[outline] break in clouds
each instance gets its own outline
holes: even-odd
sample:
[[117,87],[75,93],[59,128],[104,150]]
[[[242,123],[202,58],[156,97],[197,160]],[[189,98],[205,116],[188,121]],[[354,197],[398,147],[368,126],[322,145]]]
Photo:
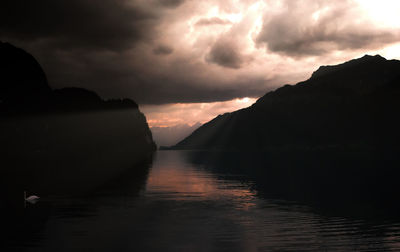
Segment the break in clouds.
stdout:
[[[309,76],[319,65],[335,63],[395,44],[399,41],[398,26],[369,13],[361,4],[369,1],[285,0],[280,1],[220,0],[195,1],[191,0],[77,0],[59,1],[41,0],[35,1],[7,0],[2,2],[0,10],[0,39],[24,48],[36,57],[44,68],[53,87],[76,86],[94,90],[104,97],[129,97],[141,104],[151,104],[225,101],[241,97],[259,97],[269,90],[286,83],[293,83]],[[379,1],[390,9],[389,1]]]

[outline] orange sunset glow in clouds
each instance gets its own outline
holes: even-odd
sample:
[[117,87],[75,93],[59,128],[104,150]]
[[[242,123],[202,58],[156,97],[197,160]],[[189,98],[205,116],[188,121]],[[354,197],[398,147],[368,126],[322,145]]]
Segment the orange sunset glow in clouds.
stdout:
[[[164,80],[166,89],[172,80],[181,83],[180,88],[191,87],[193,92],[199,91],[198,95],[189,94],[197,98],[181,97],[182,102],[198,102],[231,100],[219,92],[230,93],[231,98],[258,97],[268,91],[284,84],[296,82],[308,77],[320,65],[337,63],[369,53],[380,53],[389,58],[396,58],[400,56],[398,12],[400,14],[400,4],[395,1],[325,1],[321,0],[279,1],[260,0],[256,1],[222,0],[218,1],[184,1],[167,15],[160,28],[162,35],[157,40],[153,55],[145,55],[159,66],[156,70],[146,68],[141,70],[159,76],[160,80]],[[149,45],[143,45],[143,51],[150,50]],[[201,90],[207,90],[208,94],[202,94]],[[177,94],[181,90],[172,90]]]
[[[189,57],[191,62],[196,62],[200,67],[199,78],[210,78],[214,81],[203,80],[205,86],[214,85],[218,88],[240,87],[244,96],[236,93],[237,98],[231,100],[206,103],[173,103],[161,105],[142,106],[151,127],[168,127],[184,124],[204,123],[219,115],[249,106],[265,93],[287,83],[292,84],[308,78],[320,65],[335,64],[366,54],[379,54],[388,58],[400,58],[399,28],[400,22],[397,15],[400,11],[400,3],[396,1],[306,1],[261,1],[215,1],[187,2],[175,11],[184,13],[177,19],[165,24],[163,44],[178,44],[175,54],[168,55],[168,63],[174,57]],[[249,83],[241,83],[240,79],[249,80]],[[255,87],[265,91],[253,92]]]
[[229,101],[223,102],[201,103],[186,103],[168,104],[163,106],[162,110],[160,110],[159,106],[144,106],[142,110],[146,114],[148,123],[150,127],[166,127],[175,126],[181,124],[189,124],[190,126],[197,123],[204,123],[212,119],[217,115],[222,114],[250,106],[252,104],[257,100],[254,98],[246,98],[236,99]]

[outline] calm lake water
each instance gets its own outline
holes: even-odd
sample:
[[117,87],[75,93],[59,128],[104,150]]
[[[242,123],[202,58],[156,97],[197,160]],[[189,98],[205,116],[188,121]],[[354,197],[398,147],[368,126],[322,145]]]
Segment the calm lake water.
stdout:
[[200,251],[400,251],[400,222],[390,218],[356,218],[338,214],[324,214],[310,206],[281,199],[270,199],[258,191],[256,182],[240,174],[230,173],[220,173],[204,164],[193,162],[187,157],[188,152],[178,151],[159,151],[147,174],[141,179],[127,175],[111,183],[92,195],[84,197],[61,196],[56,194],[44,198],[35,205],[30,205],[23,211],[23,215],[13,227],[3,227],[3,231],[9,232],[2,251]]

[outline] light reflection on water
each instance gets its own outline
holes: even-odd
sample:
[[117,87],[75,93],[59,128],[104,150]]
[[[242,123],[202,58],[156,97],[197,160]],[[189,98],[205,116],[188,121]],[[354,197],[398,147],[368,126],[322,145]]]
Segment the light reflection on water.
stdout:
[[276,250],[281,251],[395,251],[400,249],[400,223],[391,221],[372,222],[360,219],[352,219],[339,216],[322,216],[309,207],[283,201],[271,200],[259,197],[251,182],[240,179],[236,176],[212,173],[203,167],[189,162],[185,158],[185,152],[173,151],[158,152],[149,174],[146,185],[139,193],[132,193],[128,187],[121,193],[103,193],[88,199],[70,198],[56,198],[46,199],[40,204],[45,204],[47,200],[52,202],[52,211],[42,228],[25,235],[40,236],[34,242],[13,247],[28,251],[272,251]]
[[156,163],[151,171],[147,182],[146,193],[146,197],[154,198],[158,200],[185,201],[189,202],[198,201],[206,202],[214,204],[227,204],[236,209],[248,210],[255,205],[256,197],[255,192],[249,189],[249,183],[242,184],[234,180],[218,179],[215,174],[210,173],[198,167],[189,164],[175,152],[160,152],[161,158],[165,155],[172,156],[173,160],[169,161],[168,159],[159,166]]

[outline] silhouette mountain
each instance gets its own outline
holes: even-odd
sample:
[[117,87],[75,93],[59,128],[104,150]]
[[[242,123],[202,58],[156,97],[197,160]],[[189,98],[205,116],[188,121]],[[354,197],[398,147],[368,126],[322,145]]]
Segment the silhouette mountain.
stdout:
[[20,194],[19,190],[30,190],[42,195],[50,193],[76,193],[89,192],[133,167],[140,175],[147,166],[139,167],[144,163],[150,162],[156,147],[145,117],[134,101],[126,99],[103,100],[94,92],[80,88],[67,88],[52,90],[49,86],[44,72],[37,61],[28,53],[7,43],[0,43],[0,150],[2,159],[0,184],[0,188],[7,196]]
[[321,66],[308,80],[292,85],[286,85],[266,94],[250,107],[233,112],[220,115],[202,126],[172,148],[177,149],[206,149],[229,150],[325,150],[332,149],[355,150],[383,150],[393,152],[399,151],[400,127],[400,121],[397,115],[400,107],[400,61],[394,60],[387,60],[379,55],[373,56],[365,56],[336,66]]
[[84,110],[88,110],[129,109],[134,109],[138,110],[138,106],[137,103],[129,99],[114,99],[105,101],[100,98],[95,92],[87,90],[82,88],[71,87],[69,88],[65,88],[54,90],[52,99],[53,109],[57,111],[61,110],[68,111]]
[[34,58],[34,57],[23,50],[15,47],[8,43],[4,43],[0,42],[0,99],[2,103],[11,103],[17,100],[25,99],[34,100],[40,100],[36,97],[48,96],[51,92],[51,89],[48,85],[45,74],[38,62]]
[[395,197],[400,191],[398,180],[400,173],[398,168],[400,163],[400,120],[397,115],[400,108],[400,61],[384,59],[380,56],[367,56],[338,65],[321,67],[307,80],[294,85],[286,85],[266,94],[250,107],[218,116],[195,131],[171,149],[193,149],[202,151],[187,152],[191,161],[213,170],[218,174],[243,174],[255,183],[255,188],[259,194],[278,199],[284,198],[312,205],[318,208],[350,212],[358,216],[362,213],[385,216],[389,212],[397,214],[400,207],[400,203]]
[[129,99],[115,99],[106,101],[100,98],[95,92],[80,88],[72,87],[53,90],[48,84],[46,76],[40,65],[33,56],[23,50],[8,43],[0,42],[0,114],[4,115],[9,114],[51,113],[70,112],[88,110],[122,109],[122,108],[133,109],[138,109],[137,103]]

